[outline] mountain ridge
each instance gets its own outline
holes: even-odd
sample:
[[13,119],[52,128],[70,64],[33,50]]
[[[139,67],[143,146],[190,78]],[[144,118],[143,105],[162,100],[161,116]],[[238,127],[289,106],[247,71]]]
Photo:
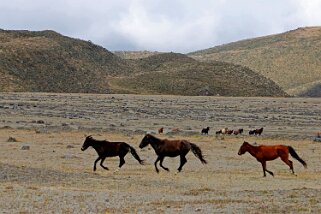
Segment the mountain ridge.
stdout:
[[288,96],[285,92],[274,82],[252,71],[246,67],[224,62],[200,62],[184,54],[176,53],[159,53],[147,54],[142,58],[125,59],[89,41],[71,38],[49,30],[41,32],[0,30],[0,91],[54,92],[63,93],[120,93],[153,94],[198,95],[245,96]]

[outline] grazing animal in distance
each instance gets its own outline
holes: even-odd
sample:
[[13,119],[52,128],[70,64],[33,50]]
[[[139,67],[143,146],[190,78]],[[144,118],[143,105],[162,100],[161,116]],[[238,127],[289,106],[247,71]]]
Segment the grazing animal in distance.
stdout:
[[225,133],[229,130],[226,126],[226,128],[221,129],[221,133],[223,134],[227,134]]
[[159,173],[159,169],[157,167],[157,163],[160,162],[160,168],[161,166],[164,170],[169,171],[169,168],[163,166],[163,161],[165,157],[175,157],[180,156],[180,165],[178,169],[177,169],[179,173],[182,169],[182,168],[187,161],[186,157],[187,153],[191,150],[197,158],[199,158],[202,163],[205,164],[208,162],[205,160],[201,150],[197,145],[186,140],[175,140],[161,139],[157,138],[150,134],[146,134],[142,140],[139,146],[141,149],[145,147],[150,144],[154,150],[157,156],[157,158],[154,164],[156,172]]
[[161,134],[163,133],[164,129],[163,127],[162,127],[158,129],[158,133]]
[[263,172],[264,177],[266,177],[266,172],[267,172],[273,176],[274,176],[273,172],[267,170],[266,166],[266,162],[269,161],[273,160],[279,157],[280,157],[282,161],[288,165],[292,171],[293,175],[294,174],[293,163],[292,161],[288,159],[290,152],[290,155],[296,159],[306,168],[307,166],[306,162],[300,158],[296,152],[293,148],[294,147],[283,145],[264,145],[254,146],[245,141],[244,142],[241,146],[238,152],[238,155],[242,155],[247,152],[248,152],[254,157],[262,164]]
[[227,129],[226,134],[231,135],[233,132],[233,130],[228,130]]
[[89,147],[93,147],[96,151],[99,157],[95,160],[94,164],[93,171],[96,171],[96,165],[99,160],[101,160],[100,162],[100,166],[106,170],[110,170],[105,166],[103,164],[104,160],[108,157],[112,157],[119,156],[120,159],[119,168],[121,168],[125,162],[124,158],[129,151],[130,151],[134,158],[141,164],[145,163],[143,162],[145,161],[141,160],[136,151],[133,147],[128,144],[124,142],[111,142],[104,140],[96,140],[91,136],[87,136],[82,146],[81,150],[84,151]]
[[244,133],[243,132],[243,128],[239,128],[241,129],[235,130],[234,129],[233,134],[236,135]]
[[259,135],[260,136],[261,135],[263,131],[263,126],[262,128],[251,130],[249,131],[249,135]]
[[208,128],[204,128],[201,130],[201,134],[203,134],[208,135],[208,134],[210,127],[206,127]]
[[225,135],[228,130],[227,126],[226,128],[221,129],[218,131],[216,131],[216,134],[221,134]]
[[172,128],[172,132],[180,132],[180,129],[178,128]]
[[256,129],[255,131],[255,135],[261,135],[263,131],[263,127],[259,129]]

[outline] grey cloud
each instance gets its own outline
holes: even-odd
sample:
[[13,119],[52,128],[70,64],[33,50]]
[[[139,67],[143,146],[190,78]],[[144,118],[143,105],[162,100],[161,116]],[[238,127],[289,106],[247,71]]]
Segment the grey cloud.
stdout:
[[68,36],[90,40],[110,50],[141,50],[187,52],[212,47],[220,44],[258,36],[277,33],[308,25],[321,25],[321,2],[317,0],[282,0],[219,0],[215,1],[207,0],[152,0],[97,0],[93,1],[81,0],[35,0],[31,1],[21,0],[0,1],[1,19],[0,28],[9,29],[16,29],[39,30],[51,29]]

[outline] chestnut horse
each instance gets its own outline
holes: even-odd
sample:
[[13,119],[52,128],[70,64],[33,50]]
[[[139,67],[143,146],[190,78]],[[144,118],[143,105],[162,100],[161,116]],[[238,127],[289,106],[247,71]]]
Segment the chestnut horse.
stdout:
[[296,159],[297,159],[306,169],[307,165],[304,160],[302,160],[291,146],[281,145],[266,145],[254,146],[245,141],[242,145],[239,150],[238,155],[242,155],[247,152],[248,152],[254,157],[262,164],[264,176],[265,177],[267,172],[273,176],[274,176],[273,172],[270,171],[266,169],[266,161],[270,161],[280,157],[282,161],[288,165],[292,171],[293,175],[294,174],[293,163],[292,161],[288,159],[290,152],[290,155]]
[[96,140],[91,137],[92,136],[87,136],[85,140],[81,149],[83,151],[85,151],[88,147],[92,146],[96,151],[99,157],[95,160],[94,165],[93,171],[96,171],[96,165],[99,160],[101,160],[100,165],[100,166],[106,170],[110,170],[102,164],[107,157],[112,157],[119,156],[120,160],[119,167],[120,169],[124,163],[125,165],[125,161],[124,158],[129,151],[130,151],[133,156],[140,164],[144,164],[144,161],[140,159],[140,158],[133,147],[124,142],[111,142],[104,140]]
[[160,161],[160,165],[164,170],[169,171],[169,169],[168,168],[163,166],[163,161],[166,156],[173,157],[180,156],[180,165],[178,169],[176,169],[180,172],[181,171],[183,166],[187,161],[186,157],[185,157],[190,150],[192,150],[192,151],[196,157],[200,159],[203,164],[206,164],[207,162],[204,158],[201,149],[195,144],[188,142],[190,141],[184,140],[175,140],[159,139],[149,134],[146,134],[142,140],[139,146],[140,148],[144,148],[145,147],[149,144],[151,145],[158,157],[157,158],[154,164],[155,166],[156,172],[159,173],[159,169],[157,167],[157,162]]

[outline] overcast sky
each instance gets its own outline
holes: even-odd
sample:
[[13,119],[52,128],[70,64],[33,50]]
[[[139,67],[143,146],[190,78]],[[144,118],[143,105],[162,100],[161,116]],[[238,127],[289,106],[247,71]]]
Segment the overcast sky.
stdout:
[[0,0],[0,28],[5,29],[45,30],[50,29],[68,36],[91,41],[111,51],[120,50],[134,50],[169,51],[185,53],[207,48],[226,43],[254,37],[278,33],[306,26],[321,26],[321,0]]

